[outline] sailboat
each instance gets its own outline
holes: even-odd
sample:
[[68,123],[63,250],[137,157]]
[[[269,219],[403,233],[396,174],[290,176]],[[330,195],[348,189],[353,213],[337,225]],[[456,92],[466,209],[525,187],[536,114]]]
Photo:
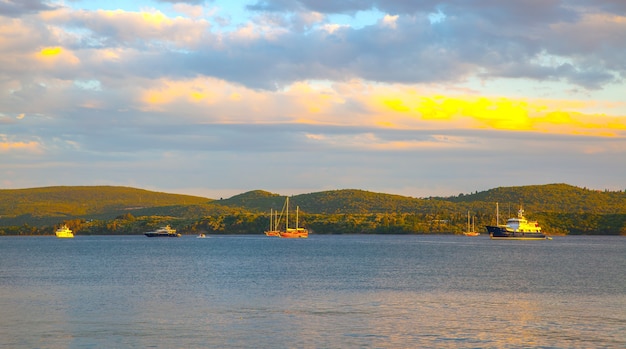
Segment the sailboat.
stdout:
[[270,224],[269,228],[265,233],[266,236],[274,236],[278,237],[279,236],[278,223],[278,212],[276,211],[274,212],[271,208],[270,213]]
[[468,210],[468,214],[467,231],[463,233],[466,236],[478,236],[481,234],[475,230],[474,219],[476,217],[472,217],[471,224],[471,230],[470,227],[470,213]]
[[[280,220],[277,215],[274,219],[270,224],[270,229],[264,233],[268,236],[277,236],[281,238],[308,238],[308,230],[299,226],[298,216],[299,212],[299,206],[296,207],[296,224],[295,228],[289,228],[289,197],[286,197],[285,203],[283,208],[283,212],[285,212],[285,229],[280,231],[279,226]],[[281,216],[282,218],[282,211]]]

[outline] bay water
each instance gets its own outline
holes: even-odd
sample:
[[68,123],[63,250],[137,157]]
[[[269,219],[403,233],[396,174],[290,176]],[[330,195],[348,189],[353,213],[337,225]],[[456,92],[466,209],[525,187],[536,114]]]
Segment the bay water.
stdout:
[[283,239],[258,235],[167,238],[149,238],[142,236],[76,236],[73,240],[50,237],[0,237],[0,347],[5,348],[520,348],[626,348],[626,237],[555,237],[550,241],[492,241],[486,236],[474,237],[439,235],[312,235],[307,239]]

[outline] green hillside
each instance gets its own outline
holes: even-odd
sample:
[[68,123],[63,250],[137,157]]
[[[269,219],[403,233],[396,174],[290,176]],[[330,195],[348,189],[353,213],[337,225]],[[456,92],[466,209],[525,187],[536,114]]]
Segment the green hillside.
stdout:
[[29,223],[30,224],[43,223],[79,217],[92,218],[107,218],[130,212],[141,211],[150,212],[150,209],[168,207],[184,206],[211,203],[210,199],[194,196],[164,193],[126,187],[108,186],[58,186],[26,189],[16,189],[0,190],[0,225]]
[[[462,194],[452,197],[418,198],[353,189],[335,190],[296,195],[291,197],[292,206],[298,205],[301,211],[312,214],[416,213],[426,213],[476,211],[492,214],[495,210],[495,203],[499,202],[504,215],[510,206],[515,213],[519,204],[523,204],[528,213],[539,212],[605,214],[626,214],[626,192],[595,191],[564,184],[549,184],[512,187],[502,187],[472,194]],[[61,186],[26,189],[0,190],[0,219],[4,219],[27,215],[32,218],[56,217],[110,217],[130,212],[134,215],[167,215],[183,217],[197,217],[239,210],[261,213],[282,208],[285,196],[261,190],[256,190],[240,194],[227,199],[217,200],[194,196],[165,193],[127,187],[105,186]]]
[[[343,189],[290,196],[290,206],[298,206],[302,212],[314,214],[353,214],[376,213],[409,212],[427,212],[454,211],[458,205],[445,200],[420,199],[398,195],[371,192],[362,190],[348,189]],[[286,197],[264,191],[256,190],[237,195],[231,198],[218,201],[222,205],[240,207],[257,212],[269,212],[271,208],[281,210]]]
[[[504,187],[450,197],[417,198],[351,189],[326,191],[290,196],[291,210],[299,205],[301,223],[320,233],[461,233],[465,228],[468,212],[475,217],[478,226],[495,223],[495,202],[499,203],[501,220],[514,215],[522,203],[528,218],[539,220],[546,231],[556,234],[626,234],[626,192],[596,191],[564,184],[551,184],[513,187]],[[0,234],[50,234],[53,226],[70,221],[73,229],[92,234],[109,233],[136,234],[162,224],[170,224],[189,233],[204,231],[212,233],[259,233],[269,225],[269,210],[281,210],[286,197],[258,189],[225,199],[215,200],[195,196],[171,194],[124,187],[102,186],[81,187],[51,187],[13,190],[0,190],[0,227],[11,227],[2,230]]]
[[457,197],[445,198],[445,200],[456,203],[493,203],[497,202],[516,205],[523,204],[528,211],[543,212],[561,212],[605,214],[626,213],[626,191],[616,192],[591,190],[564,184],[549,184],[547,185],[538,185],[507,187],[501,187],[469,195],[461,195]]
[[[298,205],[303,212],[314,214],[352,214],[375,213],[412,213],[416,212],[427,213],[470,211],[474,212],[478,211],[487,214],[495,214],[495,203],[499,201],[503,214],[507,214],[509,206],[514,214],[521,203],[528,213],[537,212],[556,212],[606,214],[626,214],[626,192],[616,192],[589,190],[565,184],[549,184],[512,187],[501,187],[477,193],[450,197],[420,198],[350,189],[326,191],[292,196],[290,200],[293,206]],[[237,195],[229,199],[220,200],[218,204],[239,207],[258,212],[267,212],[271,209],[280,209],[286,197],[258,190]]]
[[285,197],[262,190],[254,190],[234,196],[230,198],[217,201],[221,205],[231,207],[241,207],[252,211],[265,212],[270,210],[270,208],[279,209],[282,207]]

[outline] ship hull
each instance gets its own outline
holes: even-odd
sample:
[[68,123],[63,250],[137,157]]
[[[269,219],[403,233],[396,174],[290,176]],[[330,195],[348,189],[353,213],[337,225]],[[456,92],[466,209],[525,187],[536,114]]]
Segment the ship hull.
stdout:
[[158,233],[151,232],[143,234],[148,237],[181,237],[181,234],[175,233]]
[[56,237],[59,238],[74,238],[74,237],[73,233],[56,233]]
[[464,235],[467,236],[480,236],[480,233],[478,232],[464,232]]
[[486,226],[487,230],[489,233],[491,239],[496,240],[543,240],[547,239],[546,235],[540,232],[517,232],[509,230],[505,227],[495,226]]
[[304,229],[296,229],[284,232],[279,232],[279,237],[284,238],[308,238],[308,230]]
[[180,237],[183,236],[179,233],[177,233],[175,229],[173,229],[168,225],[155,230],[156,231],[146,232],[144,235],[148,237]]

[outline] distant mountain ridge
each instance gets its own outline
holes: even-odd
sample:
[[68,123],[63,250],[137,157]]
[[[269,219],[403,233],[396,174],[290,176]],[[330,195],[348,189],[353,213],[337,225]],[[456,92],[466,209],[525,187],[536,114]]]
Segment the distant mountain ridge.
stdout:
[[[154,215],[180,217],[199,217],[240,212],[265,214],[271,210],[281,209],[285,196],[261,190],[254,190],[225,199],[216,200],[197,196],[163,193],[128,187],[114,186],[57,186],[26,189],[0,189],[0,226],[19,224],[43,224],[71,218],[103,219],[129,213],[136,215]],[[461,194],[451,197],[418,198],[353,189],[334,190],[294,195],[290,201],[306,214],[355,214],[378,213],[426,213],[430,214],[474,212],[484,215],[492,215],[495,208],[495,203],[499,202],[503,211],[507,204],[516,211],[519,204],[523,204],[525,209],[532,214],[542,212],[604,214],[626,214],[626,192],[588,190],[566,184],[548,184],[511,187],[501,187],[471,194]]]

